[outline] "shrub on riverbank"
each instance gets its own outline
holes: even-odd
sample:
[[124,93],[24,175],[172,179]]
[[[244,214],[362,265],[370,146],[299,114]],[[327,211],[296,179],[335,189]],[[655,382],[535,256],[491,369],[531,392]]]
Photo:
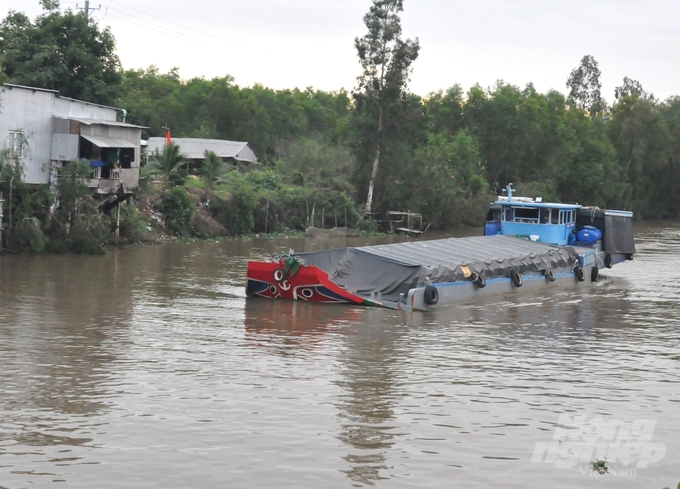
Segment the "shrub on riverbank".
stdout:
[[195,208],[194,204],[185,188],[181,187],[176,187],[164,194],[161,200],[161,211],[164,213],[166,230],[170,233],[177,236],[186,236],[188,231],[188,227],[193,215]]

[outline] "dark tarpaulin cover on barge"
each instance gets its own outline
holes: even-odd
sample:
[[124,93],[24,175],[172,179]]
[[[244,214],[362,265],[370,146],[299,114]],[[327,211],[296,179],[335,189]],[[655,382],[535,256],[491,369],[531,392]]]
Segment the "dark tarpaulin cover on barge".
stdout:
[[578,255],[573,248],[535,242],[510,236],[496,235],[409,242],[361,247],[341,248],[294,254],[308,265],[315,266],[325,271],[333,282],[356,294],[367,297],[372,293],[380,293],[383,299],[397,300],[402,292],[405,296],[409,289],[425,284],[429,278],[432,283],[461,281],[466,279],[461,267],[465,266],[487,279],[506,276],[514,269],[521,273],[551,269],[571,268],[578,260]]

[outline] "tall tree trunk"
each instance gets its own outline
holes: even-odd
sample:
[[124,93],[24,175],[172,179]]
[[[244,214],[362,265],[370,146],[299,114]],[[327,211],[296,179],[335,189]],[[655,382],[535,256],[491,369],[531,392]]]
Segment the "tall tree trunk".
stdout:
[[375,181],[378,172],[381,149],[382,122],[383,116],[383,110],[382,105],[379,110],[378,133],[378,141],[377,148],[372,170],[371,178],[369,183],[369,187],[365,211],[365,214],[370,214],[371,212],[373,196]]

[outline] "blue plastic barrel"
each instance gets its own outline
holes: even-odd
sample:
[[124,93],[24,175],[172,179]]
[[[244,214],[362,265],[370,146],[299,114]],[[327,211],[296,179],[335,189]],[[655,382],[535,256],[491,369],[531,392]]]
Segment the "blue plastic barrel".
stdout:
[[602,232],[598,229],[594,227],[590,226],[586,226],[578,232],[578,240],[585,243],[592,244],[597,241],[602,239]]
[[487,221],[485,225],[485,234],[486,236],[495,235],[499,234],[501,230],[499,225],[501,224],[496,221]]

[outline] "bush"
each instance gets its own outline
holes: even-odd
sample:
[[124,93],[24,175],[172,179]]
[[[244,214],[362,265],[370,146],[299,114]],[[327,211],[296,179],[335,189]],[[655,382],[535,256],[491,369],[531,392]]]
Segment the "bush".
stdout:
[[185,236],[194,211],[194,206],[186,190],[181,187],[176,187],[163,195],[161,203],[161,209],[165,216],[165,224],[167,232],[180,236]]
[[196,213],[193,218],[191,224],[192,235],[201,239],[213,239],[219,237],[227,236],[228,234],[227,229],[216,221],[216,220],[209,216],[200,213]]
[[121,242],[132,244],[135,243],[148,243],[156,241],[155,233],[150,229],[146,220],[137,207],[129,205],[125,205],[121,207],[120,216],[120,222],[119,235]]
[[104,245],[110,236],[110,223],[105,215],[101,214],[80,214],[73,219],[68,237],[71,252],[82,254],[105,254],[105,250]]
[[80,213],[69,222],[65,222],[56,216],[52,217],[45,226],[46,242],[45,250],[52,253],[70,253],[102,255],[106,253],[105,245],[112,236],[110,220],[105,215],[97,213]]
[[40,221],[35,218],[24,218],[16,225],[12,231],[9,243],[10,248],[16,251],[25,252],[41,252],[45,250],[46,241]]

